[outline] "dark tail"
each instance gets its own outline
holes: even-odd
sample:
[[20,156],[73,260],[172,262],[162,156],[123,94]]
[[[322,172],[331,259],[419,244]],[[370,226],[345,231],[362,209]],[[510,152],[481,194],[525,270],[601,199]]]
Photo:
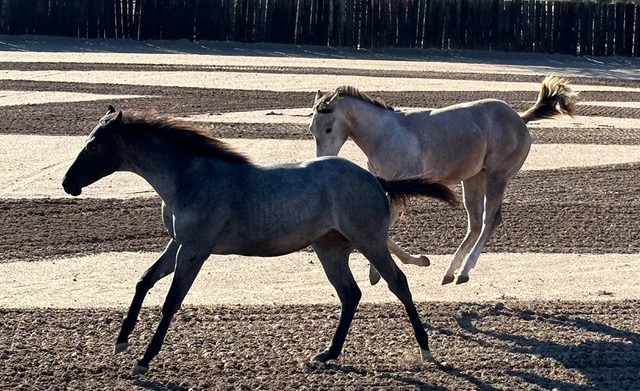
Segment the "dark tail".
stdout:
[[376,177],[390,198],[391,206],[395,209],[401,210],[405,208],[408,200],[413,197],[420,196],[424,196],[434,198],[446,202],[453,206],[458,204],[458,199],[451,189],[445,185],[431,180],[423,176],[415,176],[410,178],[395,180],[386,180]]
[[527,123],[534,120],[547,119],[551,119],[566,114],[571,116],[574,114],[577,101],[577,93],[571,90],[566,79],[548,75],[541,83],[541,90],[535,104],[521,115],[522,119]]

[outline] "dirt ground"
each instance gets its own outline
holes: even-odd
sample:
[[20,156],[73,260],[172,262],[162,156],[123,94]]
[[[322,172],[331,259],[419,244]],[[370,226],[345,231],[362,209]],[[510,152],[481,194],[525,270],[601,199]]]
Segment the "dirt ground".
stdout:
[[[340,359],[327,365],[310,365],[308,359],[327,345],[337,323],[339,303],[307,305],[190,305],[177,313],[163,347],[147,375],[135,377],[129,373],[151,337],[161,315],[158,306],[144,308],[131,339],[132,345],[123,355],[113,355],[113,346],[125,308],[0,308],[0,389],[33,390],[145,389],[154,390],[273,390],[296,389],[319,390],[639,390],[640,386],[640,300],[614,296],[607,289],[597,290],[598,300],[513,300],[509,298],[479,302],[470,297],[457,302],[427,301],[417,303],[437,359],[449,363],[443,368],[421,363],[407,318],[399,303],[361,304]],[[588,254],[640,254],[640,162],[626,164],[521,172],[511,184],[504,208],[504,223],[494,234],[485,251],[493,253]],[[0,264],[122,251],[161,251],[166,241],[159,217],[159,199],[154,197],[123,199],[11,198],[0,199]],[[242,111],[308,107],[313,94],[306,92],[259,91],[10,80],[0,80],[0,91],[58,91],[139,95],[145,98],[3,106],[0,110],[0,134],[73,136],[86,135],[108,102],[122,108],[151,108],[170,115],[183,116]],[[392,234],[408,251],[451,255],[467,227],[463,208],[447,209],[428,200],[411,204],[411,215],[392,228]],[[529,91],[453,91],[434,93],[371,90],[374,94],[399,107],[436,107],[487,97],[503,99],[519,110],[526,109],[536,95]],[[633,128],[605,127],[568,128],[559,123],[558,127],[531,128],[535,144],[601,144],[640,145],[640,130]],[[0,62],[0,70],[89,71],[93,70],[176,71],[228,71],[230,66],[34,62]],[[540,74],[383,70],[326,67],[322,73],[360,76],[538,82]],[[205,123],[220,138],[311,139],[306,124],[259,124]],[[640,119],[640,109],[622,103],[640,101],[640,92],[586,91],[580,95],[584,101],[613,102],[612,106],[580,105],[579,115]],[[577,84],[640,88],[640,80],[578,76],[571,80]],[[319,73],[317,68],[251,66],[236,66],[233,71],[308,74]],[[617,277],[625,280],[637,278],[621,272]]]

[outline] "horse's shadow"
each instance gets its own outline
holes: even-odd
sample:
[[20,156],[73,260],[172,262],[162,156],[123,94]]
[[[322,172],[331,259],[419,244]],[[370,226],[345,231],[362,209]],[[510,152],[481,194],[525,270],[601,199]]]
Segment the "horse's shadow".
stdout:
[[398,374],[389,371],[374,373],[373,371],[351,365],[335,363],[330,363],[318,364],[314,363],[307,366],[309,370],[322,370],[326,372],[337,372],[348,375],[351,374],[356,374],[362,377],[372,377],[374,376],[392,379],[397,387],[405,385],[418,390],[431,391],[447,391],[449,388],[436,386],[424,382],[416,378]]
[[[480,315],[474,312],[465,312],[457,318],[458,325],[469,334],[462,337],[480,345],[498,346],[502,350],[506,352],[551,359],[565,367],[579,372],[590,386],[571,383],[520,370],[507,370],[507,375],[519,378],[525,382],[550,389],[608,389],[621,380],[619,371],[602,371],[602,367],[632,367],[640,364],[640,333],[616,328],[603,323],[586,319],[579,316],[551,314],[540,311],[525,310],[497,305],[487,314]],[[486,316],[501,316],[546,323],[545,327],[550,326],[555,329],[572,329],[578,332],[592,334],[594,338],[585,338],[577,343],[557,342],[555,335],[548,335],[548,339],[529,337],[503,331],[493,328],[485,329],[475,326]],[[633,389],[640,389],[640,379]],[[458,376],[467,377],[464,373],[458,372]],[[497,342],[487,342],[487,337]],[[449,371],[455,375],[455,371]]]

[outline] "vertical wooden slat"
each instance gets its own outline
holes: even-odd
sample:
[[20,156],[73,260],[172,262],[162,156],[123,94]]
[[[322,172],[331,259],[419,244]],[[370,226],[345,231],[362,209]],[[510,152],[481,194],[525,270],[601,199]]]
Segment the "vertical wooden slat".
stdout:
[[255,0],[248,0],[247,3],[245,17],[246,22],[245,27],[245,37],[243,42],[255,42]]
[[579,41],[578,46],[580,55],[591,55],[592,39],[592,28],[593,16],[591,4],[586,2],[582,2],[578,4],[578,14],[580,19],[579,28],[578,35],[579,33]]
[[640,4],[635,4],[635,25],[636,27],[634,31],[634,35],[633,54],[636,57],[640,57]]
[[607,42],[606,55],[610,56],[615,53],[615,12],[616,4],[610,3],[612,4],[607,4],[607,18],[606,22]]
[[604,55],[606,51],[606,34],[604,21],[606,17],[606,4],[601,3],[593,3],[594,13],[593,47],[592,52],[594,53],[592,54],[597,56]]
[[615,6],[614,37],[614,55],[621,55],[624,51],[624,19],[625,3],[616,3]]
[[[624,22],[623,26],[624,32],[624,43],[622,52],[618,54],[625,56],[633,56],[633,46],[634,22],[635,16],[634,12],[635,6],[633,3],[628,3],[624,5]],[[640,26],[637,27],[640,28]]]

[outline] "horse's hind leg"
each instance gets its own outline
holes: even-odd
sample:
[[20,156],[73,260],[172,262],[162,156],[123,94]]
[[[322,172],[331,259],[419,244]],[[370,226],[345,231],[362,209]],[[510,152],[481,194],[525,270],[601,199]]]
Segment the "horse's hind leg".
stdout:
[[119,353],[127,349],[129,345],[128,341],[128,337],[135,327],[140,310],[147,293],[154,286],[156,282],[173,272],[175,267],[176,254],[178,249],[178,244],[173,240],[171,240],[160,257],[143,275],[136,285],[135,293],[129,309],[126,316],[123,321],[120,332],[116,340],[115,353]]
[[[404,250],[396,243],[389,237],[387,237],[387,246],[391,252],[398,257],[399,260],[405,264],[413,264],[419,266],[430,266],[430,260],[424,255],[414,256]],[[377,284],[380,280],[380,275],[372,264],[370,263],[369,278],[371,285]]]
[[428,337],[414,304],[406,276],[398,267],[394,262],[386,246],[384,247],[367,245],[366,247],[356,246],[363,254],[375,267],[386,282],[391,292],[395,294],[405,307],[411,324],[414,330],[415,337],[421,350],[421,359],[435,362],[428,345]]
[[484,200],[486,189],[486,177],[484,170],[462,182],[463,191],[463,199],[467,215],[468,223],[468,227],[466,235],[456,251],[446,271],[442,281],[442,285],[452,283],[455,279],[454,274],[462,265],[464,259],[471,250],[479,237],[482,229],[484,208]]
[[[403,249],[389,237],[387,237],[387,245],[392,254],[396,255],[401,262],[405,264],[411,264],[419,266],[430,266],[430,259],[425,255],[414,256]],[[380,278],[379,274],[371,264],[370,269],[369,277],[371,285],[375,285],[379,282]],[[392,211],[391,216],[391,226],[398,216],[397,211]]]
[[337,232],[333,231],[321,238],[312,245],[322,265],[328,279],[336,291],[341,303],[341,313],[338,325],[330,345],[326,350],[316,355],[312,361],[326,362],[328,360],[335,359],[340,355],[357,307],[361,298],[361,292],[353,276],[349,267],[349,256],[353,249],[352,245],[344,236]]
[[469,279],[469,272],[476,266],[478,258],[488,240],[502,219],[502,203],[507,182],[503,180],[496,180],[488,186],[485,202],[485,208],[484,219],[482,229],[478,238],[467,258],[464,263],[464,265],[457,278],[456,284],[466,283]]

